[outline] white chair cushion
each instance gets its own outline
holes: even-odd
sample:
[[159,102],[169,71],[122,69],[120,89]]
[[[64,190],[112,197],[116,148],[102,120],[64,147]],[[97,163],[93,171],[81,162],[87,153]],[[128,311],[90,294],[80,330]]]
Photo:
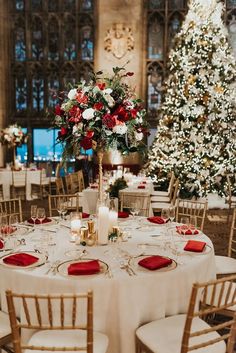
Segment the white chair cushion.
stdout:
[[220,256],[216,255],[215,257],[216,267],[216,274],[229,274],[236,273],[236,259],[226,256]]
[[160,191],[156,190],[158,191],[153,191],[152,194],[154,196],[164,196],[168,197],[169,194],[168,191]]
[[[181,345],[184,328],[186,317],[187,315],[181,314],[154,321],[138,328],[136,332],[137,337],[151,350],[155,353],[180,353],[181,349]],[[198,353],[226,353],[226,344],[222,341],[210,346],[203,348],[192,351]],[[191,345],[204,342],[208,340],[213,339],[219,337],[218,333],[213,332],[199,337],[195,337],[191,339],[190,343]],[[194,318],[192,325],[194,331],[195,330],[204,329],[208,327],[207,323],[198,318]]]
[[11,334],[11,329],[9,320],[9,316],[8,314],[1,311],[0,312],[0,339],[7,335]]
[[[35,333],[30,339],[27,344],[31,345],[40,346],[51,346],[59,347],[72,346],[70,347],[77,346],[86,346],[86,337],[87,333],[83,330],[43,330]],[[108,340],[107,336],[98,332],[94,332],[94,353],[105,353],[107,349],[108,345]],[[42,351],[38,350],[34,350],[33,353],[42,353]],[[25,353],[32,353],[32,350],[25,350]],[[74,353],[74,351],[67,351],[67,353]],[[80,351],[81,353],[85,353],[87,351]],[[54,351],[46,351],[49,352],[57,352],[56,350]]]
[[151,195],[151,202],[165,202],[163,203],[167,202],[170,202],[170,200],[169,196],[155,196]]

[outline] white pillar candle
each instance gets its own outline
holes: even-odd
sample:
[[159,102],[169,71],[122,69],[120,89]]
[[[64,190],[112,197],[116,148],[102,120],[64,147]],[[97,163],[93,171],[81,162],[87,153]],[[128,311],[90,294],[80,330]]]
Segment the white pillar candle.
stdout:
[[79,231],[81,227],[81,220],[79,219],[72,219],[71,222],[71,230],[74,231]]
[[98,244],[103,245],[107,244],[108,243],[108,239],[109,221],[109,208],[105,206],[100,206],[98,209],[98,225],[97,229],[98,233]]
[[113,210],[110,210],[109,213],[109,232],[111,232],[113,227],[113,226],[117,226],[118,222],[118,215],[117,211]]

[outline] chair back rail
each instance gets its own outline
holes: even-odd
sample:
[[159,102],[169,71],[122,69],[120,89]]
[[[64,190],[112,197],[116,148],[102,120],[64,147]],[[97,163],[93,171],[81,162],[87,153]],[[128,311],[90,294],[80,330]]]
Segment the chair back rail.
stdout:
[[62,194],[58,195],[50,195],[48,196],[49,216],[52,217],[57,215],[58,213],[58,204],[62,202],[68,212],[73,212],[71,211],[78,212],[81,210],[79,202],[79,194],[68,194],[60,195]]
[[11,215],[18,215],[19,217],[19,221],[22,222],[23,220],[22,207],[20,198],[16,198],[18,199],[13,199],[2,201],[0,201],[0,215],[5,215],[8,217]]
[[207,202],[195,201],[180,199],[177,200],[176,211],[176,222],[180,222],[182,216],[196,216],[197,221],[197,225],[202,231],[203,229],[206,215],[207,207]]
[[143,195],[139,193],[129,192],[131,193],[125,192],[121,192],[120,194],[121,210],[126,209],[130,210],[132,208],[132,204],[136,203],[137,205],[137,207],[140,211],[140,215],[146,216],[148,217],[149,216],[150,204],[150,196],[145,194]]
[[[19,294],[14,293],[10,290],[6,290],[6,295],[10,321],[12,332],[14,349],[15,353],[22,353],[25,349],[49,351],[81,351],[89,353],[93,353],[93,294],[91,290],[86,293],[76,294],[50,295]],[[87,331],[86,345],[81,346],[79,341],[77,346],[70,347],[70,342],[66,342],[64,347],[57,347],[56,341],[54,346],[39,346],[27,344],[21,340],[21,329],[38,330],[83,330]],[[16,305],[20,305],[24,314],[25,320],[23,320],[19,323],[16,316]]]
[[228,256],[231,257],[236,258],[236,208],[234,208],[232,217],[232,221],[230,231],[229,241],[228,252]]

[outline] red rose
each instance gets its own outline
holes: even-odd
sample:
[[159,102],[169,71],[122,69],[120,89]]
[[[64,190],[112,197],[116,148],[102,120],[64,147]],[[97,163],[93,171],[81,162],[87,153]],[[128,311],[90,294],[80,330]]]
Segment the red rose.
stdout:
[[119,106],[115,111],[114,113],[120,121],[125,122],[129,120],[129,115],[127,111],[125,110],[123,106]]
[[73,106],[69,111],[69,116],[70,114],[71,118],[69,118],[69,122],[72,122],[77,123],[81,121],[81,111],[79,107],[75,106]]
[[105,114],[102,119],[103,124],[108,128],[111,129],[115,126],[116,126],[116,121],[115,117],[109,114]]
[[61,127],[61,129],[58,133],[58,137],[62,137],[68,134],[66,133],[68,132],[67,128],[63,127]]
[[97,103],[95,103],[93,107],[95,110],[100,110],[104,107],[103,103],[99,102]]
[[86,133],[86,137],[91,138],[93,137],[94,133],[94,131],[90,130],[89,129]]
[[131,109],[130,111],[132,118],[134,118],[135,119],[137,115],[137,109]]
[[60,116],[63,115],[64,112],[61,108],[59,104],[55,106],[55,114]]
[[87,137],[84,137],[80,142],[80,146],[85,150],[91,149],[92,147],[92,139]]
[[81,92],[78,92],[77,97],[76,95],[76,100],[81,104],[86,104],[88,101],[88,97]]
[[126,76],[133,76],[135,74],[132,72],[128,72],[127,71]]
[[100,90],[104,90],[106,85],[105,83],[97,83],[96,85]]

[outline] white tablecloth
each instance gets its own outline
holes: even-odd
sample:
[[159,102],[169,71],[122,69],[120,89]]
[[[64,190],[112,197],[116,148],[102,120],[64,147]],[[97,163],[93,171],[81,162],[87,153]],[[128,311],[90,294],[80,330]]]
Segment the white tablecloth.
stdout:
[[[149,321],[180,313],[186,313],[192,284],[197,281],[205,281],[215,278],[215,266],[213,246],[209,238],[202,234],[195,236],[195,239],[204,240],[209,244],[206,253],[201,254],[181,252],[176,260],[178,264],[175,269],[167,271],[145,271],[139,267],[135,268],[137,275],[130,277],[125,270],[120,268],[119,262],[121,259],[117,247],[126,250],[132,255],[139,255],[143,252],[147,255],[160,254],[174,257],[166,243],[171,238],[167,235],[159,235],[165,228],[159,225],[149,225],[147,220],[140,219],[139,223],[129,222],[125,219],[120,221],[121,228],[131,231],[132,238],[125,242],[108,246],[86,247],[88,258],[100,259],[108,264],[113,274],[113,278],[103,274],[88,276],[80,276],[72,278],[58,274],[46,273],[49,268],[48,264],[33,269],[12,269],[0,264],[0,284],[2,309],[6,309],[5,290],[9,288],[18,293],[59,293],[84,292],[91,288],[94,292],[94,329],[104,333],[109,336],[109,348],[108,353],[135,353],[135,331],[137,327]],[[53,261],[58,260],[64,261],[68,259],[65,252],[71,249],[83,249],[83,247],[70,242],[69,230],[62,226],[54,225],[49,228],[56,230],[56,233],[48,233],[38,230],[25,236],[27,246],[21,246],[21,250],[31,250],[35,247],[39,247],[42,243],[41,235],[52,234],[57,246],[49,246],[49,260]],[[182,237],[176,234],[173,238],[181,249],[185,241]]]
[[[10,199],[10,185],[12,185],[12,171],[8,170],[0,170],[0,183],[3,184],[3,193],[5,201]],[[40,183],[40,170],[31,170],[33,171],[28,170],[27,173],[26,192],[26,198],[27,200],[31,200],[31,184],[37,182],[35,183]]]

